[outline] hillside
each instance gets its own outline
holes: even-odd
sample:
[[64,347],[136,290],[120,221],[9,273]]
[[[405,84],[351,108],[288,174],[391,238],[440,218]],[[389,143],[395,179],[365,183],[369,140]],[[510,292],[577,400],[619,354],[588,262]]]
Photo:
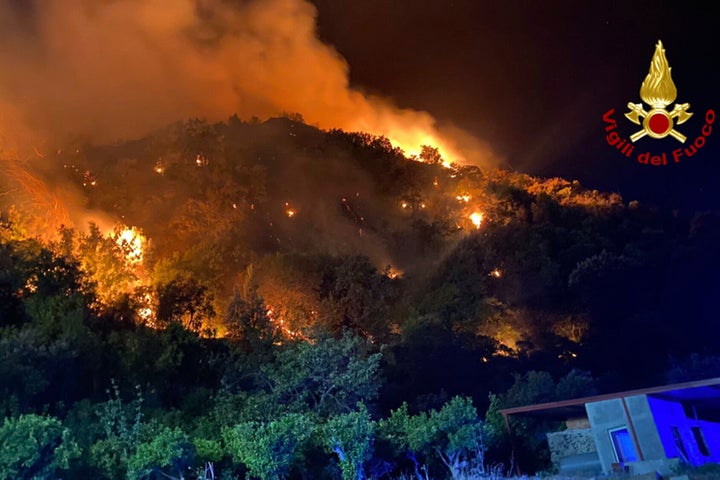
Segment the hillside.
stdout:
[[[95,403],[102,401],[113,377],[126,393],[139,385],[157,422],[209,440],[221,409],[239,408],[235,414],[247,421],[274,418],[281,412],[313,412],[323,418],[364,402],[379,417],[407,402],[413,412],[442,407],[454,395],[468,395],[484,413],[490,392],[503,392],[530,370],[543,370],[554,380],[581,370],[590,390],[608,390],[652,384],[694,361],[712,369],[718,351],[714,304],[718,291],[720,223],[712,212],[686,218],[622,199],[616,194],[591,191],[570,180],[537,178],[488,166],[445,166],[439,151],[427,145],[419,158],[407,158],[386,139],[363,133],[318,130],[293,117],[243,123],[236,116],[218,125],[195,120],[175,124],[144,138],[107,145],[72,145],[40,152],[43,170],[8,162],[0,205],[0,297],[2,407],[7,416],[42,411],[75,422]],[[294,370],[300,378],[311,364],[298,364],[312,345],[325,345],[330,337],[346,350],[322,358],[362,358],[368,374],[347,374],[335,407],[324,404],[307,385],[287,385]],[[327,376],[325,360],[318,360],[317,369],[307,375]],[[84,432],[88,446],[102,436],[96,432]],[[49,207],[48,198],[66,199],[64,206]],[[200,421],[210,409],[216,417]]]

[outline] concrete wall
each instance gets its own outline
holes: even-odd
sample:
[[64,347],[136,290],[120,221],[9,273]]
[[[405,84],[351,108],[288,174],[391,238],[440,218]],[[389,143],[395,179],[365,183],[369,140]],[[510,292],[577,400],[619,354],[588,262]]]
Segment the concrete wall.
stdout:
[[[709,462],[720,463],[720,424],[701,420],[697,420],[687,417],[680,403],[650,397],[648,400],[665,453],[668,458],[681,457],[673,437],[672,427],[677,427],[683,444],[687,453],[689,462],[696,466]],[[702,431],[709,452],[709,456],[702,455],[692,432],[692,427],[699,427]]]
[[639,395],[625,398],[626,404],[631,416],[637,439],[645,461],[666,459],[665,450],[663,444],[658,433],[653,414],[646,395]]
[[608,431],[615,428],[622,427],[627,427],[628,421],[621,399],[612,399],[598,402],[589,403],[585,405],[587,414],[591,427],[593,436],[603,471],[606,474],[610,472],[611,466],[617,460]]

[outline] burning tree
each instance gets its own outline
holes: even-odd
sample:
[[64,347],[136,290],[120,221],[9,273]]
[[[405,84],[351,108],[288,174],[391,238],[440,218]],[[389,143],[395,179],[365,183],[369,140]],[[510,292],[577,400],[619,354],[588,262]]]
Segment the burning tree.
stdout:
[[82,270],[86,275],[87,282],[86,289],[95,293],[100,306],[107,306],[117,303],[123,295],[131,294],[137,288],[142,286],[144,273],[142,262],[144,253],[145,240],[137,230],[118,227],[109,235],[103,235],[96,223],[90,223],[88,234],[81,234],[78,238],[73,231],[65,231],[66,242],[73,246],[73,250],[79,261]]

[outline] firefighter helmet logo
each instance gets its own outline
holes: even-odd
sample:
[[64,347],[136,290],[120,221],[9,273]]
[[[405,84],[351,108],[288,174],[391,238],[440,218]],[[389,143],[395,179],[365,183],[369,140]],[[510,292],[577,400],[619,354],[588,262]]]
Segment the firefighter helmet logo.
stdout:
[[674,126],[682,124],[690,118],[693,114],[687,110],[691,107],[689,103],[675,104],[672,112],[665,109],[677,98],[677,90],[671,76],[671,69],[666,58],[662,42],[658,41],[650,66],[649,72],[642,84],[640,90],[640,98],[652,108],[648,111],[645,110],[642,103],[628,103],[629,112],[625,113],[626,117],[635,124],[642,125],[642,129],[631,135],[630,139],[633,143],[645,136],[657,139],[664,138],[669,135],[683,144],[686,140],[686,136],[675,130]]

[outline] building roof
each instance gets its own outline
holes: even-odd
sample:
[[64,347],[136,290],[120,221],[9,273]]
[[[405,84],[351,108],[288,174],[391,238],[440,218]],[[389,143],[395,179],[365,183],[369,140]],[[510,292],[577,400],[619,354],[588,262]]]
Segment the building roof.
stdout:
[[641,395],[648,395],[667,400],[686,402],[707,406],[720,407],[720,377],[667,385],[592,396],[544,403],[504,409],[500,411],[506,418],[510,415],[518,415],[538,417],[559,420],[581,417],[586,415],[585,406],[588,403]]

